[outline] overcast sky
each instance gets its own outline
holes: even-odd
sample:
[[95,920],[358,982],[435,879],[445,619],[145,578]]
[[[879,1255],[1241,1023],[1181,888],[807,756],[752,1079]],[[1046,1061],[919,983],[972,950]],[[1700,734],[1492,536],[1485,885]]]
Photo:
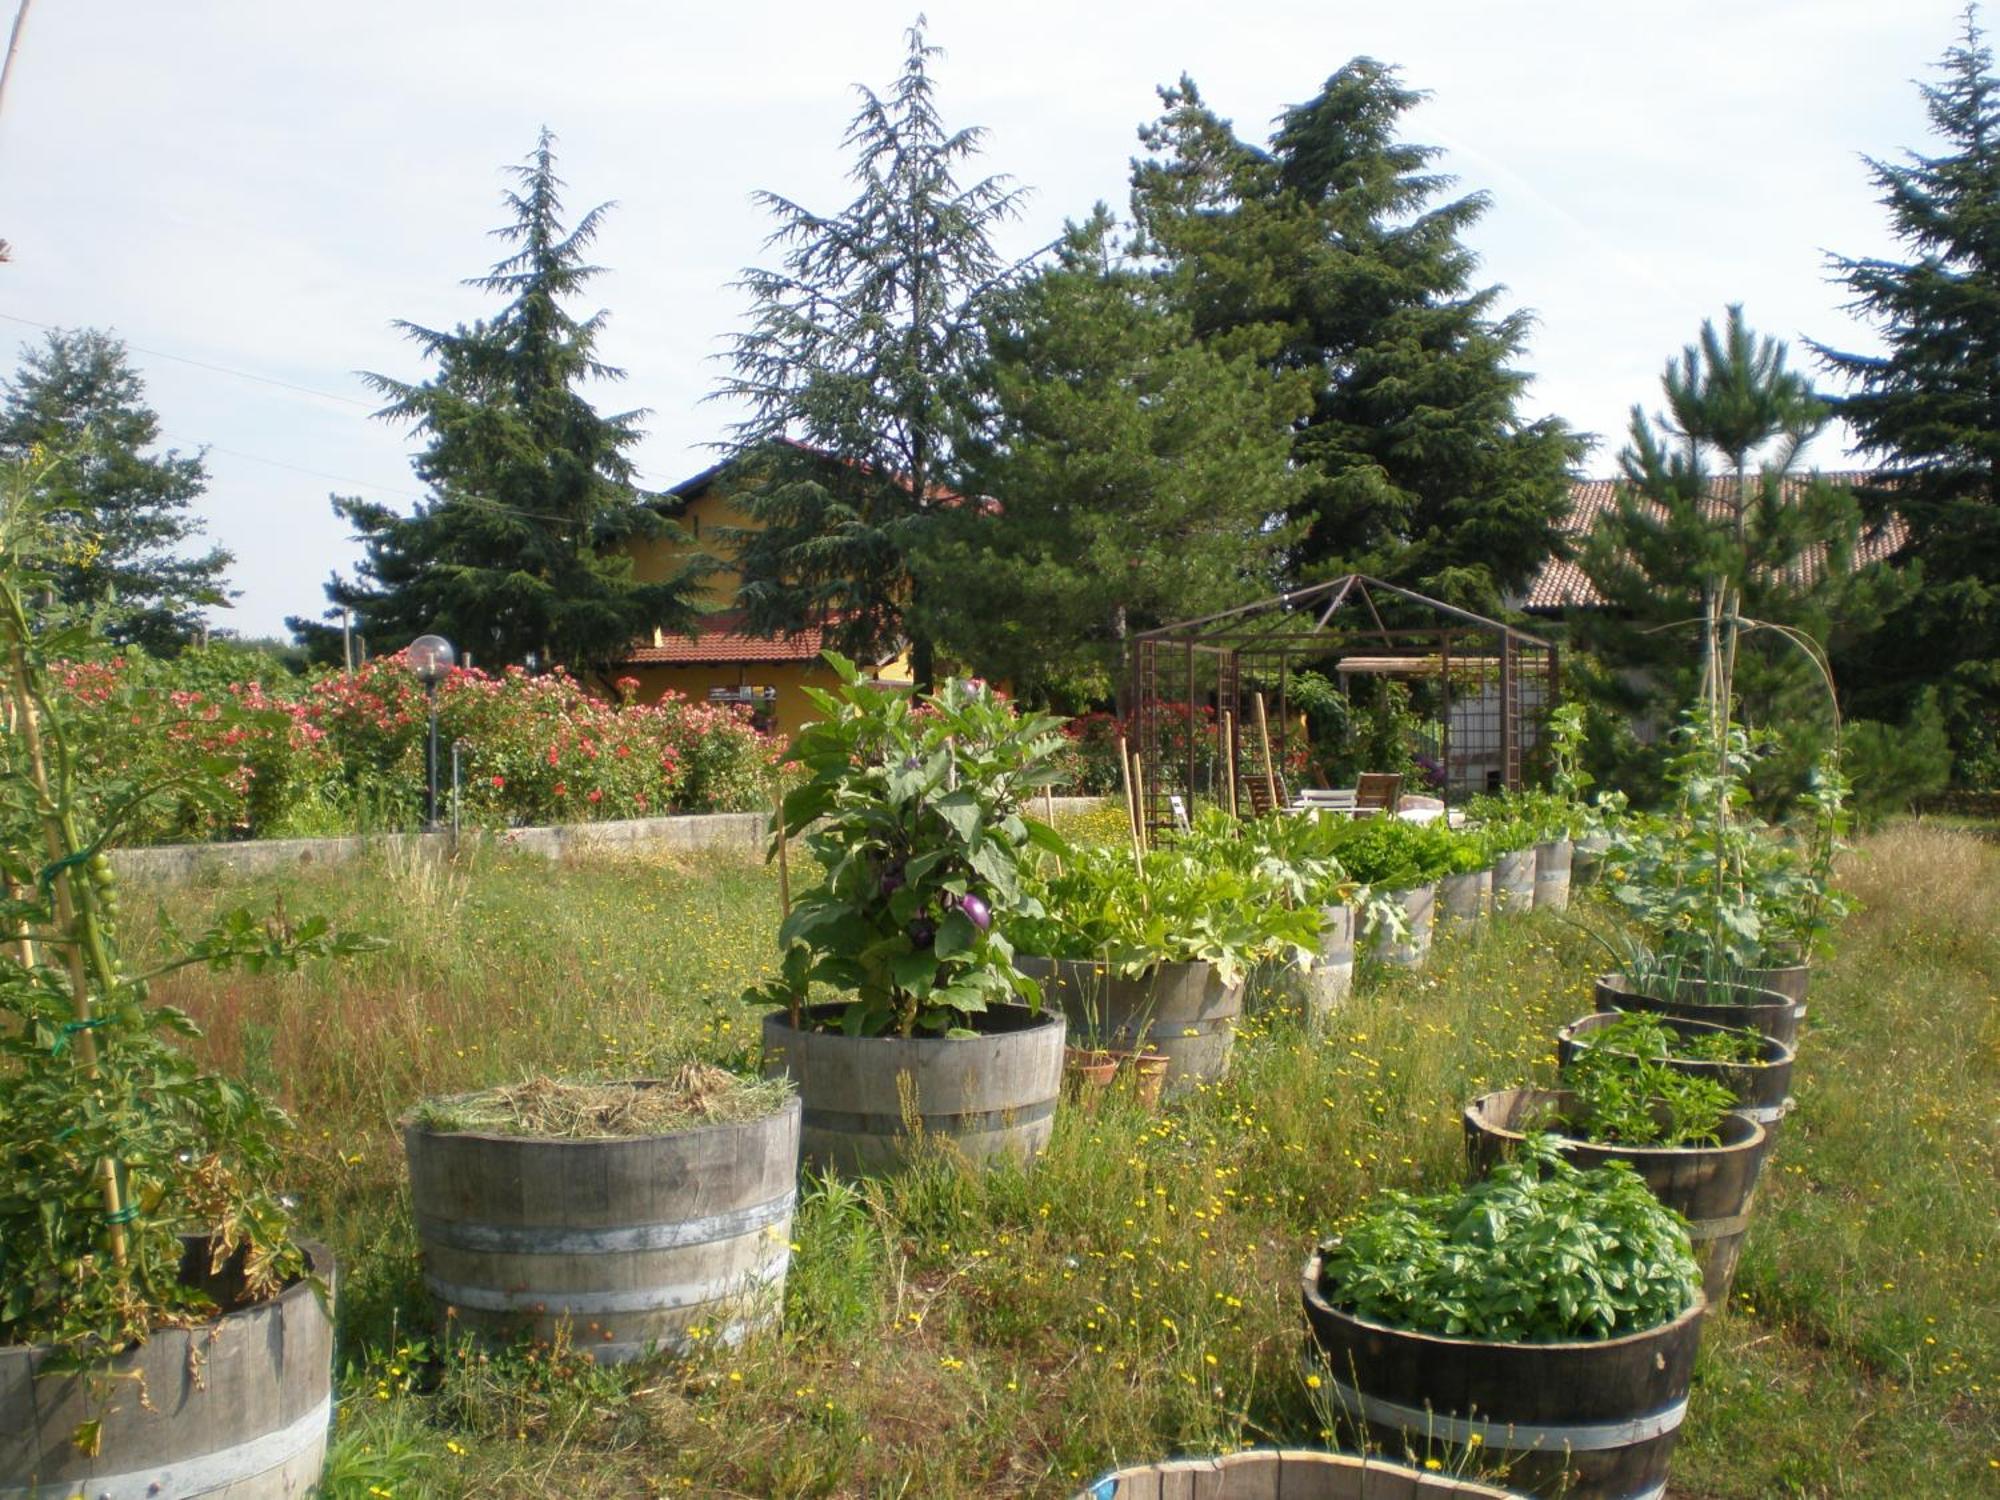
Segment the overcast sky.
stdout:
[[[730,413],[704,399],[720,373],[712,359],[745,311],[729,280],[765,257],[758,187],[825,210],[848,201],[840,139],[854,108],[853,84],[891,84],[917,4],[685,4],[678,0],[348,0],[338,7],[269,0],[39,0],[30,12],[0,125],[0,230],[15,258],[0,270],[0,351],[41,336],[33,324],[106,327],[129,341],[170,443],[209,450],[209,534],[236,554],[237,607],[216,620],[245,634],[279,633],[285,614],[320,612],[324,577],[355,554],[326,497],[340,491],[407,505],[417,496],[403,433],[375,420],[355,370],[424,375],[392,319],[445,327],[495,307],[459,283],[496,259],[503,165],[525,157],[543,123],[555,130],[572,210],[617,199],[599,243],[595,301],[612,313],[602,349],[630,378],[596,394],[603,408],[650,407],[640,469],[662,487],[706,466]],[[1760,332],[1869,347],[1824,276],[1823,254],[1893,250],[1861,159],[1930,145],[1918,90],[1958,31],[1959,0],[1439,0],[1059,5],[928,0],[931,39],[947,51],[934,76],[947,124],[988,127],[984,166],[1034,190],[1002,248],[1026,253],[1103,199],[1123,211],[1136,128],[1159,112],[1155,88],[1186,72],[1249,139],[1356,54],[1390,61],[1432,98],[1406,118],[1406,138],[1446,148],[1442,166],[1493,203],[1471,241],[1508,305],[1533,309],[1531,416],[1551,411],[1601,439],[1586,472],[1611,473],[1632,402],[1655,403],[1660,366],[1733,300]],[[1848,462],[1836,440],[1808,456],[1825,469]]]

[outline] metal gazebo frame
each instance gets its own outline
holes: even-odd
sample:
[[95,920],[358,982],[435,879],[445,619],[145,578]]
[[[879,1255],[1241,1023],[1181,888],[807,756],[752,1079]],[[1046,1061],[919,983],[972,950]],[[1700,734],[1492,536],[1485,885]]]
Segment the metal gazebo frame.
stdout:
[[1233,720],[1235,757],[1227,772],[1240,788],[1267,775],[1253,704],[1259,692],[1266,698],[1272,779],[1284,783],[1288,755],[1305,741],[1287,699],[1297,667],[1318,664],[1346,690],[1357,675],[1435,681],[1440,688],[1436,749],[1446,804],[1483,791],[1521,788],[1523,755],[1540,742],[1546,712],[1556,705],[1560,666],[1554,642],[1364,574],[1351,574],[1231,610],[1142,632],[1134,636],[1133,697],[1146,822],[1157,829],[1172,823],[1171,798],[1201,794],[1225,801],[1223,724]]

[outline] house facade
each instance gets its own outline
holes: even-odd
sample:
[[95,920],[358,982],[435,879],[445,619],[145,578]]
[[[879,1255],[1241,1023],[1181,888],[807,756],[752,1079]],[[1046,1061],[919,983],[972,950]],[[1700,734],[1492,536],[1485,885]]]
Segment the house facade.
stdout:
[[[698,702],[746,704],[759,728],[789,737],[819,712],[802,691],[808,686],[831,691],[839,681],[821,658],[825,633],[816,626],[787,637],[750,634],[736,600],[742,579],[727,538],[730,531],[759,524],[736,503],[745,479],[740,461],[731,458],[668,489],[658,502],[659,510],[682,526],[685,539],[643,539],[629,544],[637,578],[653,583],[675,575],[692,555],[707,555],[720,565],[701,586],[700,601],[714,612],[692,633],[655,631],[650,638],[636,641],[612,671],[638,680],[641,701],[655,701],[671,690]],[[906,648],[883,660],[863,664],[877,680],[908,683],[913,678]]]

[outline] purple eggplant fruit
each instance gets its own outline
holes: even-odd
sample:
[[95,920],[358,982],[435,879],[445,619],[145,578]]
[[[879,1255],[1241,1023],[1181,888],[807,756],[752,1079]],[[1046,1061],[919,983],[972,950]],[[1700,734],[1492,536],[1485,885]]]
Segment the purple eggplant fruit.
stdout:
[[959,901],[959,908],[974,927],[983,932],[989,929],[992,918],[991,908],[985,899],[976,894],[967,894]]
[[906,934],[918,949],[931,947],[936,935],[936,924],[929,916],[917,916],[906,925]]

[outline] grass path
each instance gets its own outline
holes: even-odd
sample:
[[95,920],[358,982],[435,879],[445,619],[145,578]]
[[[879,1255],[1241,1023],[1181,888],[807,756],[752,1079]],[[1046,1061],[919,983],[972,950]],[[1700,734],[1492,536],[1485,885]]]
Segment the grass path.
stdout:
[[[1458,1108],[1475,1091],[1549,1075],[1553,1028],[1587,1009],[1595,947],[1575,926],[1543,915],[1442,944],[1422,975],[1368,977],[1331,1035],[1313,1042],[1280,1014],[1252,1018],[1229,1082],[1155,1119],[1124,1110],[1060,1118],[1052,1150],[1034,1172],[968,1177],[943,1164],[885,1183],[808,1185],[781,1337],[638,1370],[599,1372],[569,1350],[497,1359],[432,1361],[393,1119],[420,1095],[510,1080],[529,1068],[635,1073],[676,1052],[740,1059],[756,1021],[733,997],[764,965],[776,917],[775,881],[754,865],[479,863],[454,871],[399,864],[325,872],[286,883],[286,904],[384,930],[391,949],[337,973],[243,981],[189,975],[171,996],[209,1024],[212,1057],[278,1089],[301,1121],[291,1181],[307,1225],[341,1253],[342,1431],[330,1484],[333,1495],[1063,1495],[1113,1462],[1268,1442],[1317,1443],[1329,1420],[1299,1376],[1298,1273],[1308,1247],[1375,1186],[1437,1189],[1463,1173]],[[1676,1496],[2000,1496],[2000,852],[1961,834],[1907,827],[1869,841],[1846,877],[1866,906],[1816,985],[1795,1086],[1800,1103],[1765,1179],[1732,1310],[1711,1325],[1675,1473]],[[175,897],[189,911],[246,895],[215,886]]]

